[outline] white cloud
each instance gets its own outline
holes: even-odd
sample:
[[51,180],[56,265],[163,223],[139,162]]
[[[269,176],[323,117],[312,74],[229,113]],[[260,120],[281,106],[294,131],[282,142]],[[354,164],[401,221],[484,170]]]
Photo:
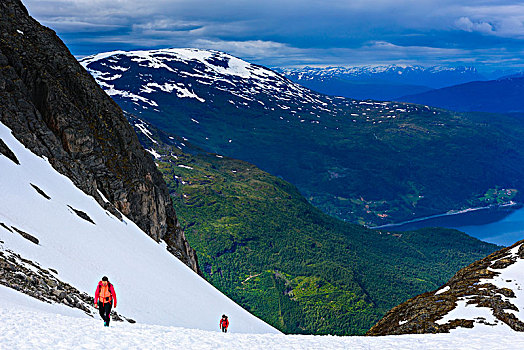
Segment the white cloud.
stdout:
[[464,15],[455,21],[456,27],[467,32],[477,32],[490,35],[502,37],[520,39],[524,38],[524,4],[491,4],[480,6],[463,6],[453,7],[452,10],[457,13]]
[[231,41],[199,39],[193,42],[193,45],[198,48],[208,49],[212,49],[227,52],[234,55],[242,57],[266,57],[270,56],[275,57],[284,56],[288,57],[295,56],[301,56],[306,54],[307,50],[295,48],[285,44],[271,41],[254,40],[242,41]]
[[476,22],[470,21],[472,20],[467,17],[460,17],[455,23],[458,28],[465,31],[469,32],[473,32],[475,31],[480,32],[486,34],[490,34],[494,32],[493,29],[492,25],[486,22]]

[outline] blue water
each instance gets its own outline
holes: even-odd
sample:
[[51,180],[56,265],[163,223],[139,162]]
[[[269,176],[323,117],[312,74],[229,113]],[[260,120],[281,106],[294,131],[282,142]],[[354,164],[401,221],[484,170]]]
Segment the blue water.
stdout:
[[405,231],[428,227],[440,227],[453,228],[464,232],[469,235],[484,241],[504,246],[509,246],[520,240],[524,239],[524,207],[519,209],[483,209],[459,214],[436,217],[425,219],[420,221],[412,222],[396,226],[388,227],[388,229],[396,231]]

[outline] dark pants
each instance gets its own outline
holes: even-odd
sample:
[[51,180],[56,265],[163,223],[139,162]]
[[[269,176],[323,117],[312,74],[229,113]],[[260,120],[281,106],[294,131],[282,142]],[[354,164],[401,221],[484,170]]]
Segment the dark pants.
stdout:
[[222,328],[222,332],[227,333],[227,328]]
[[98,301],[98,305],[99,313],[102,318],[106,323],[108,326],[111,318],[110,314],[112,306],[112,303],[110,302],[103,303],[100,301]]

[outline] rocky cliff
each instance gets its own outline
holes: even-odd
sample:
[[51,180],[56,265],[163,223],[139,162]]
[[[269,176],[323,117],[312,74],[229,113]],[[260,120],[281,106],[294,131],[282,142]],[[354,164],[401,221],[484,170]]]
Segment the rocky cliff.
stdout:
[[459,327],[470,328],[489,328],[493,327],[511,329],[515,331],[524,331],[524,239],[509,247],[494,253],[483,259],[476,262],[461,270],[443,286],[437,290],[420,295],[394,308],[372,328],[366,333],[371,336],[416,333],[446,333]]
[[52,30],[41,25],[29,15],[23,4],[17,0],[2,0],[0,6],[0,121],[12,130],[16,138],[34,153],[47,158],[56,170],[70,178],[84,192],[92,196],[109,211],[118,216],[122,213],[128,217],[156,241],[164,240],[172,253],[194,270],[199,271],[195,252],[188,244],[178,222],[165,184],[149,154],[143,150],[133,130],[126,121],[121,110],[106,94],[70,53],[68,49]]

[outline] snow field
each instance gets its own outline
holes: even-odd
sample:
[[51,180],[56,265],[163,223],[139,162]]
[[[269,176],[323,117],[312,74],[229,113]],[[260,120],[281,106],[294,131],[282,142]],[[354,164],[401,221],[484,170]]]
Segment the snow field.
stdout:
[[145,324],[131,324],[124,322],[112,322],[109,328],[103,327],[101,320],[94,320],[82,314],[82,312],[59,305],[50,305],[0,285],[0,349],[7,349],[132,349],[283,349],[379,349],[383,350],[416,349],[468,350],[485,349],[495,350],[520,349],[524,348],[524,334],[493,332],[473,332],[464,330],[451,334],[436,334],[391,336],[381,337],[349,337],[266,334],[239,334],[232,332],[225,334],[218,331],[218,318],[216,322],[216,331],[207,331],[175,327],[158,326]]

